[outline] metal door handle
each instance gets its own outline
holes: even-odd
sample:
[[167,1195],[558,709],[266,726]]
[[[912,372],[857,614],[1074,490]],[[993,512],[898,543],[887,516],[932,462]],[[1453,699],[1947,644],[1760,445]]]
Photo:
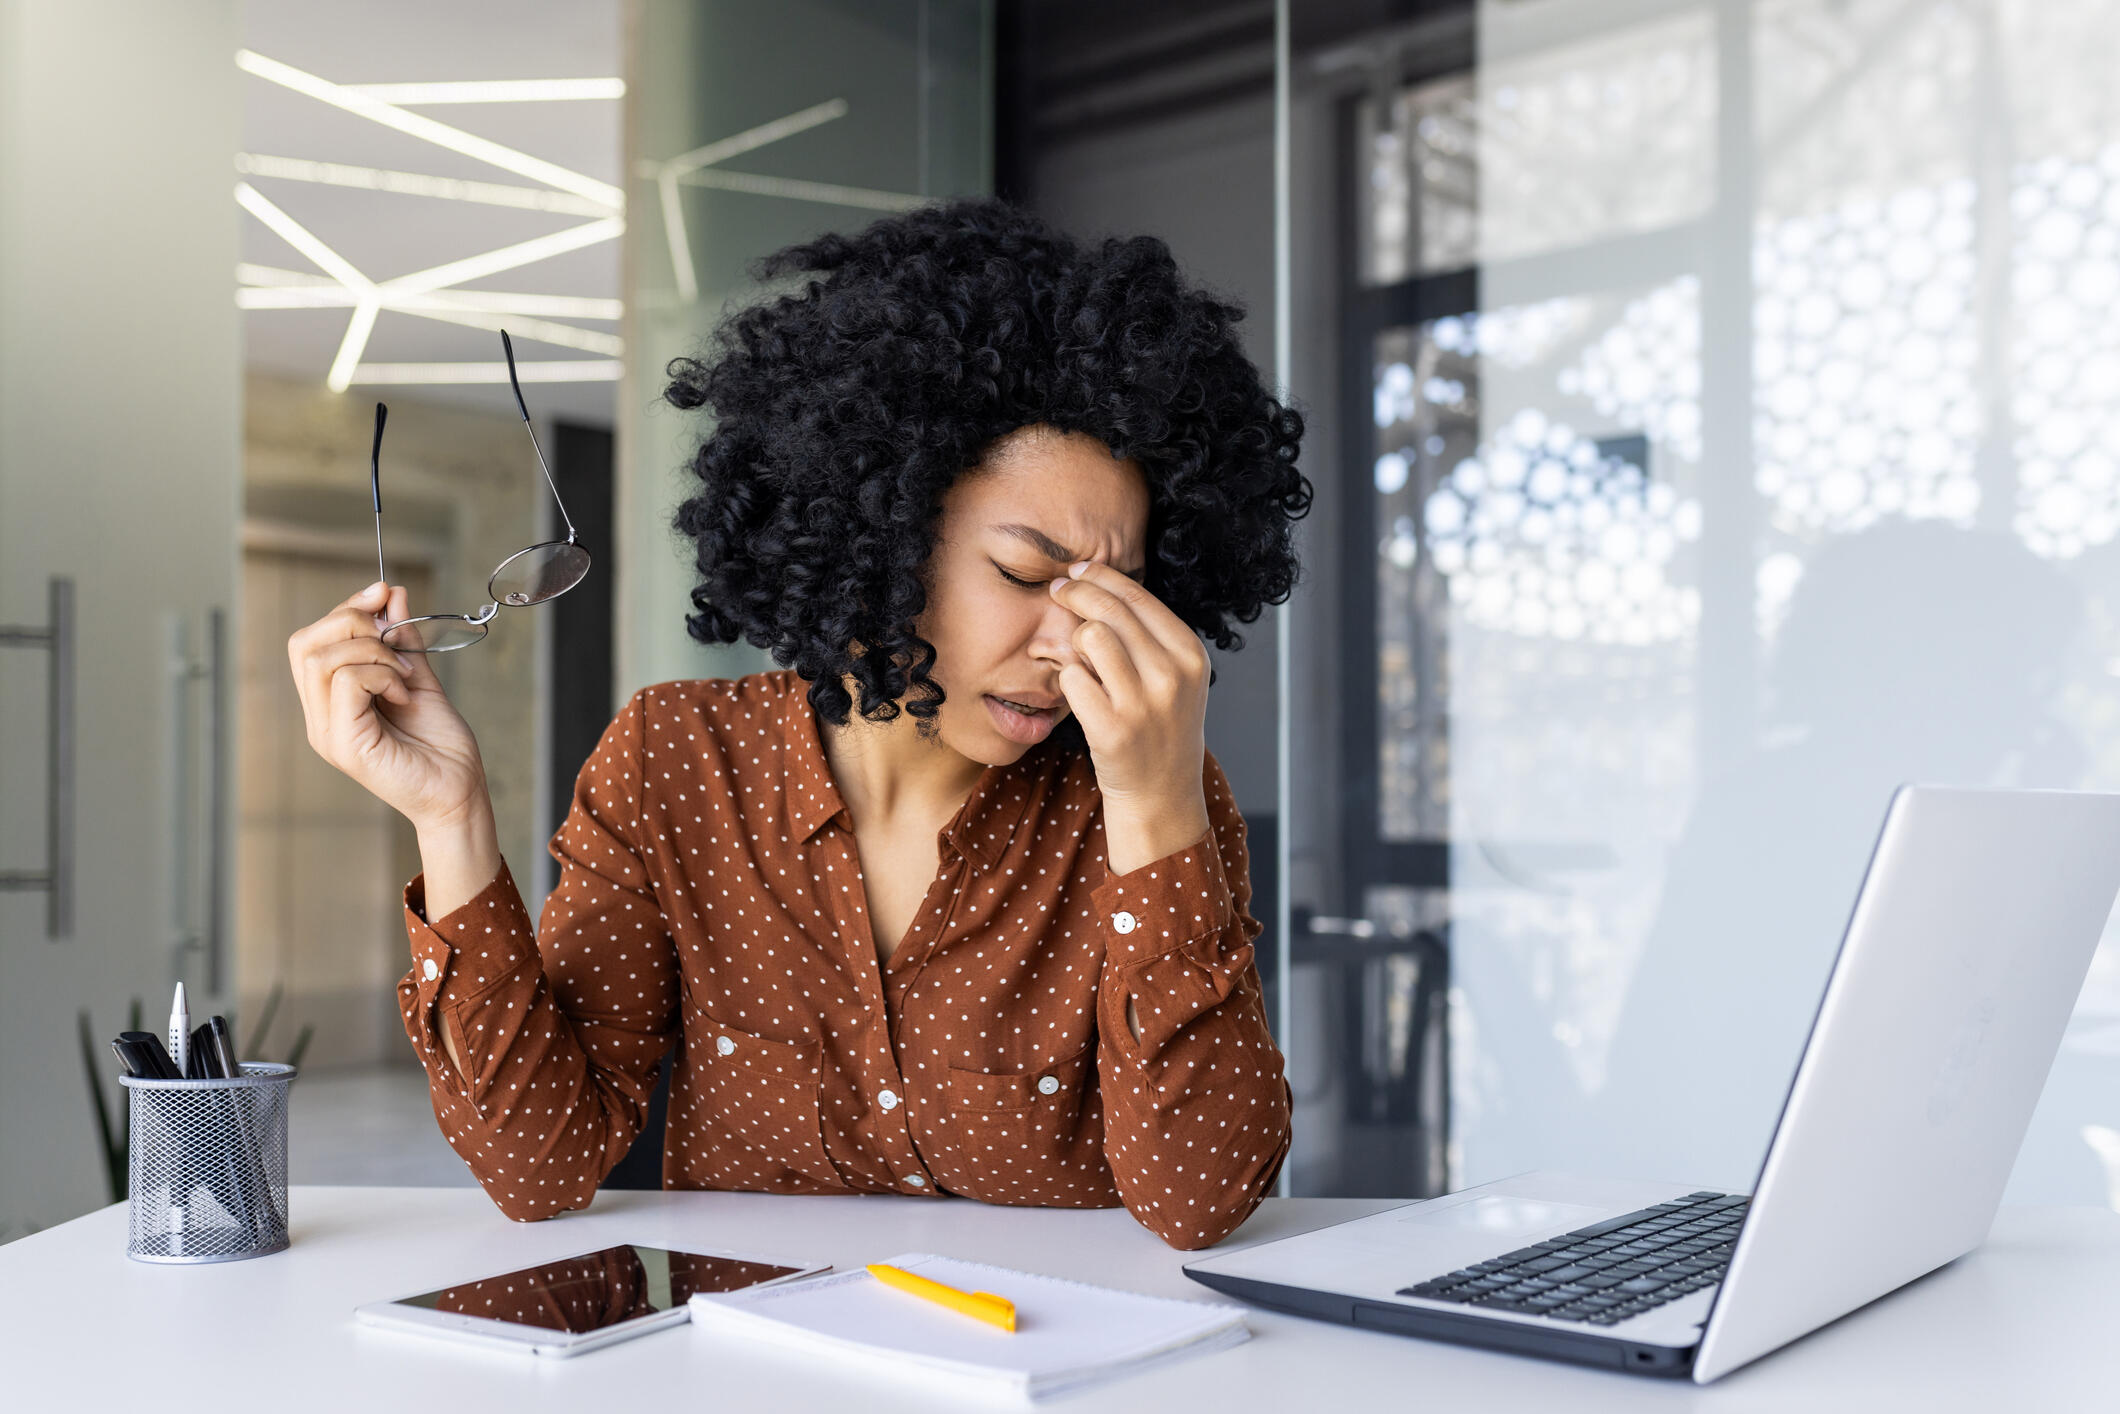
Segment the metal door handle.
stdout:
[[47,938],[55,941],[73,935],[75,799],[74,746],[76,622],[72,579],[54,575],[50,580],[50,621],[48,627],[0,626],[0,646],[42,647],[48,650],[48,728],[51,739],[47,777],[47,868],[41,871],[0,871],[0,891],[48,890]]
[[[179,952],[197,949],[204,954],[205,986],[210,995],[221,993],[225,961],[225,874],[227,713],[226,610],[215,606],[208,611],[204,661],[191,658],[188,632],[182,618],[171,614],[171,673],[175,690],[171,747],[175,755],[177,789],[172,824],[172,847],[176,864],[172,913]],[[206,804],[203,903],[199,925],[194,929],[189,877],[193,862],[191,843],[199,823],[193,793],[191,683],[204,678],[207,702],[205,785]]]

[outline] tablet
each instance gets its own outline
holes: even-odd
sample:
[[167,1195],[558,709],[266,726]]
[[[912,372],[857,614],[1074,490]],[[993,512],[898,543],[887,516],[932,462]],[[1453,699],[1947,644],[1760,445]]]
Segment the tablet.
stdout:
[[357,1306],[355,1319],[367,1324],[544,1356],[569,1356],[687,1320],[690,1295],[791,1281],[830,1270],[829,1264],[804,1264],[737,1252],[672,1250],[626,1243],[391,1300]]

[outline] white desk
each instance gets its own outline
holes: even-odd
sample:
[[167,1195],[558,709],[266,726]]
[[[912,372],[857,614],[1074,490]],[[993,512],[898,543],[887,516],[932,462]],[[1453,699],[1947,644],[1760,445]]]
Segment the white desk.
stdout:
[[[1171,1296],[1217,1299],[1179,1272],[1186,1255],[1168,1249],[1122,1210],[1037,1210],[897,1197],[812,1198],[713,1193],[605,1192],[588,1212],[523,1226],[503,1219],[477,1189],[296,1187],[290,1195],[291,1249],[265,1258],[186,1268],[127,1259],[122,1204],[0,1247],[0,1401],[9,1410],[304,1411],[401,1409],[534,1411],[805,1410],[877,1414],[995,1407],[981,1394],[867,1379],[843,1366],[805,1365],[684,1326],[562,1361],[455,1348],[354,1324],[353,1306],[626,1240],[664,1246],[718,1245],[852,1266],[905,1250],[929,1250]],[[1515,1410],[1882,1411],[2115,1410],[2120,1394],[2120,1217],[2096,1209],[2005,1209],[1988,1245],[1968,1258],[1706,1389],[1347,1329],[1253,1310],[1250,1342],[1055,1402],[1051,1407],[1117,1411],[1386,1409],[1497,1414]],[[1388,1206],[1367,1200],[1270,1200],[1231,1243],[1263,1241]]]

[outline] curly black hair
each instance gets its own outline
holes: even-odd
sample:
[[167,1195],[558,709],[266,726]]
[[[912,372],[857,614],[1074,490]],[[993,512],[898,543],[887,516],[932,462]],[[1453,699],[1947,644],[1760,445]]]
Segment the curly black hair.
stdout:
[[[727,317],[703,359],[673,359],[665,399],[680,409],[711,408],[715,422],[689,466],[700,487],[677,510],[672,525],[697,545],[689,633],[702,643],[752,642],[810,682],[809,697],[821,720],[843,725],[854,702],[842,679],[855,680],[864,718],[887,722],[905,705],[929,735],[944,692],[929,676],[936,650],[913,631],[930,591],[926,572],[943,495],[998,437],[1034,423],[1090,435],[1143,468],[1150,495],[1146,588],[1222,650],[1243,645],[1230,620],[1248,623],[1290,594],[1298,575],[1292,523],[1311,509],[1312,487],[1295,467],[1303,418],[1268,394],[1232,330],[1243,309],[1186,284],[1165,242],[1148,236],[1079,244],[1019,207],[990,198],[929,205],[777,252],[753,267],[761,281],[808,274],[799,287]],[[1080,749],[1080,727],[1071,716],[1047,740]]]

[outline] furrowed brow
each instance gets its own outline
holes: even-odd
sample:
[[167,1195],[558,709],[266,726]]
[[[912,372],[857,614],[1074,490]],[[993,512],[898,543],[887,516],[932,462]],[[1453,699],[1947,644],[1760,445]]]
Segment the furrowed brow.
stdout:
[[[1008,535],[1027,544],[1050,560],[1071,565],[1083,558],[1060,544],[1042,531],[1023,523],[1005,523],[991,526],[992,530]],[[1145,580],[1145,567],[1121,572],[1138,582]]]

